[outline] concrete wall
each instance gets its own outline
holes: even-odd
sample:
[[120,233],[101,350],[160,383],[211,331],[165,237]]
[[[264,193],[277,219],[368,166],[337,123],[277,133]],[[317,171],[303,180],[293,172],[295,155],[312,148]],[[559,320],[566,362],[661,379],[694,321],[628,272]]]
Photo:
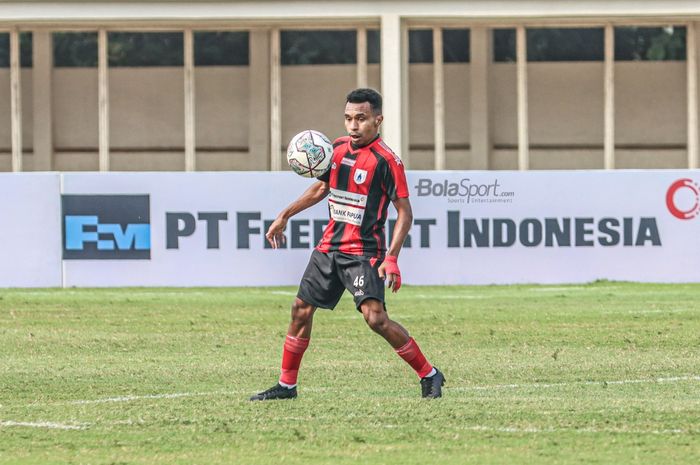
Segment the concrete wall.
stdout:
[[[594,169],[603,167],[603,63],[587,62],[565,63],[532,63],[528,64],[531,169]],[[622,62],[616,64],[616,158],[618,168],[686,168],[686,67],[684,62]],[[490,93],[493,123],[492,133],[494,148],[490,160],[490,169],[517,169],[517,119],[516,70],[514,64],[492,64]],[[470,151],[462,147],[469,144],[469,64],[447,64],[445,68],[446,90],[446,120],[447,166],[451,169],[469,167]],[[411,168],[430,169],[433,165],[432,143],[433,139],[433,90],[432,65],[411,65],[410,78],[410,146],[425,148],[411,151]]]
[[[529,76],[531,164],[532,169],[594,169],[603,167],[603,63],[531,63],[528,67]],[[176,68],[120,68],[110,70],[110,134],[113,170],[184,170],[184,125],[183,70]],[[624,62],[616,64],[616,160],[619,168],[682,168],[686,167],[686,81],[685,62]],[[199,170],[263,169],[268,162],[249,159],[249,108],[257,108],[249,98],[250,79],[267,79],[267,76],[251,76],[248,67],[202,67],[196,69],[196,112],[197,166]],[[97,170],[97,69],[54,69],[52,83],[54,155],[53,166],[56,170]],[[335,138],[343,133],[342,104],[346,92],[355,86],[356,73],[353,65],[282,67],[282,129],[284,142],[301,129],[316,128]],[[494,148],[489,159],[490,169],[516,169],[516,79],[515,64],[492,64],[490,90]],[[447,165],[448,169],[470,168],[469,133],[469,64],[449,64],[445,66]],[[410,89],[409,118],[412,169],[433,168],[433,96],[432,65],[417,64],[410,67],[409,82]],[[3,68],[0,72],[0,171],[10,171],[10,135],[9,70]],[[32,151],[32,70],[22,70],[23,138],[25,151]],[[369,65],[369,86],[380,87],[379,65]],[[25,170],[32,170],[32,154],[25,153]]]

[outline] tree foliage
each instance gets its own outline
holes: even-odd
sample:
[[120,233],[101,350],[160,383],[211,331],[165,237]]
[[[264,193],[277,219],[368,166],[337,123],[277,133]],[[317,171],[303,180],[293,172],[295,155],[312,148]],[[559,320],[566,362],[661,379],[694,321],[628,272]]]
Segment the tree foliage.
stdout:
[[[183,34],[179,32],[109,32],[108,37],[109,65],[113,67],[183,66]],[[288,30],[281,33],[282,65],[351,64],[356,62],[356,31]],[[528,61],[599,61],[603,59],[604,40],[602,28],[533,28],[527,30]],[[686,27],[651,28],[647,27],[617,27],[615,31],[615,59],[619,61],[641,61],[686,60]],[[200,66],[246,66],[249,62],[249,35],[247,31],[208,32],[195,32],[195,65]],[[97,67],[97,32],[54,32],[53,36],[54,64],[58,67]],[[444,28],[443,33],[443,60],[447,62],[469,62],[469,30]],[[432,30],[410,30],[409,35],[410,63],[431,63],[433,59]],[[494,29],[494,58],[496,62],[515,61],[515,29]],[[21,62],[23,67],[32,67],[32,32],[22,32],[20,36]],[[380,59],[380,32],[372,28],[368,33],[368,63],[378,63]],[[0,33],[0,67],[9,67],[9,33]]]
[[[543,28],[527,29],[527,49],[528,61],[603,61],[604,45],[604,34],[602,28],[577,28],[573,29]],[[620,61],[653,61],[684,60],[686,55],[686,27],[651,28],[647,27],[617,27],[615,31],[615,60]],[[516,35],[514,29],[496,29],[494,33],[494,57],[496,62],[511,62],[516,60]]]

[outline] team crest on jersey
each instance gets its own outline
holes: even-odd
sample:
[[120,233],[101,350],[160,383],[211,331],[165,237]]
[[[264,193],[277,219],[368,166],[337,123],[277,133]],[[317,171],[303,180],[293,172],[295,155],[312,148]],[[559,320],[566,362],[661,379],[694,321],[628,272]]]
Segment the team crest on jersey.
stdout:
[[354,182],[359,185],[360,184],[364,183],[367,178],[367,172],[366,170],[356,169],[354,175]]

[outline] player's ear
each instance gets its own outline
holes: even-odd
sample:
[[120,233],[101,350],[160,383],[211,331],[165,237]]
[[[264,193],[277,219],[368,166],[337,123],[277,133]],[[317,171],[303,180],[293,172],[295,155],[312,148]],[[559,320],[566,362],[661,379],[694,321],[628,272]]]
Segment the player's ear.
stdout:
[[376,115],[375,124],[378,128],[379,127],[383,121],[383,115],[378,115],[377,117]]

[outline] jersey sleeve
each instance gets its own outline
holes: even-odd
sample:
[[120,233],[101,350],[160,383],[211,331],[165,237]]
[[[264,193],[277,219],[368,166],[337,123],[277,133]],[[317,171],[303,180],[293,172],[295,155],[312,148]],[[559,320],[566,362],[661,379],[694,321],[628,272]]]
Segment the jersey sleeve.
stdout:
[[398,198],[409,198],[409,192],[406,179],[404,165],[396,155],[386,158],[388,169],[386,170],[384,183],[387,194],[392,201]]

